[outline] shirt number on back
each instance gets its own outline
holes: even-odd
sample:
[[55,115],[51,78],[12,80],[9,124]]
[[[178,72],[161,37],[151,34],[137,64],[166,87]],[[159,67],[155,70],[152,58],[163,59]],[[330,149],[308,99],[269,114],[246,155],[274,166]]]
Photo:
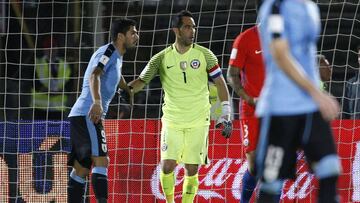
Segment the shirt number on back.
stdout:
[[278,178],[279,171],[282,164],[283,157],[284,153],[283,149],[281,147],[277,147],[272,145],[269,145],[265,161],[264,179],[270,183]]

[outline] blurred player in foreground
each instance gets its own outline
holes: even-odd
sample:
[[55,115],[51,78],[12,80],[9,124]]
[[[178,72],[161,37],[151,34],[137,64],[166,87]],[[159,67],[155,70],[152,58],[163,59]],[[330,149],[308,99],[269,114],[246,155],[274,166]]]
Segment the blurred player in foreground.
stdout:
[[208,150],[208,134],[210,122],[210,109],[208,83],[208,75],[212,78],[217,88],[222,108],[222,114],[217,124],[223,126],[223,135],[229,139],[232,130],[232,126],[230,118],[231,112],[230,107],[228,90],[216,57],[210,50],[194,43],[194,38],[196,30],[195,23],[192,14],[188,11],[182,11],[172,18],[172,28],[176,37],[175,43],[153,56],[140,75],[139,78],[129,83],[133,88],[134,93],[138,92],[158,74],[160,75],[160,79],[165,93],[163,108],[161,139],[161,169],[160,180],[164,194],[168,203],[174,202],[174,188],[175,183],[174,170],[178,163],[185,163],[185,175],[182,194],[182,202],[189,203],[193,201],[198,189],[199,182],[198,177],[198,171],[199,165],[207,164],[208,160],[207,156]]
[[248,169],[243,176],[242,182],[241,203],[248,203],[256,186],[257,181],[256,181],[254,168],[255,162],[255,152],[258,141],[259,125],[259,121],[255,114],[255,110],[256,102],[260,94],[264,79],[264,67],[257,26],[253,26],[237,36],[234,42],[230,58],[227,76],[228,81],[234,91],[241,99],[239,108],[240,118],[240,125],[242,140],[245,149],[246,157],[248,164]]
[[107,172],[108,162],[106,138],[102,122],[107,112],[110,103],[117,89],[118,85],[123,89],[129,93],[131,92],[124,79],[121,73],[123,56],[127,50],[134,47],[139,39],[136,27],[136,22],[129,19],[121,19],[113,22],[110,33],[112,42],[101,47],[92,55],[84,76],[84,80],[81,94],[72,108],[69,116],[72,150],[69,156],[69,160],[68,164],[73,167],[69,180],[68,187],[68,203],[75,203],[83,202],[85,179],[88,175],[91,169],[92,174],[91,181],[96,198],[99,203],[107,202],[108,192],[108,185]]
[[339,105],[335,99],[320,89],[320,81],[318,67],[316,61],[316,44],[321,28],[320,23],[319,10],[315,3],[308,0],[299,1],[287,0],[265,0],[262,5],[260,11],[260,34],[266,67],[266,78],[255,113],[261,118],[260,140],[257,149],[256,168],[261,176],[259,203],[267,203],[276,202],[275,197],[281,194],[283,180],[295,177],[296,149],[303,148],[309,165],[319,181],[318,203],[334,203],[339,201],[336,190],[336,183],[341,170],[340,162],[337,155],[330,125],[330,121],[336,118],[339,112]]

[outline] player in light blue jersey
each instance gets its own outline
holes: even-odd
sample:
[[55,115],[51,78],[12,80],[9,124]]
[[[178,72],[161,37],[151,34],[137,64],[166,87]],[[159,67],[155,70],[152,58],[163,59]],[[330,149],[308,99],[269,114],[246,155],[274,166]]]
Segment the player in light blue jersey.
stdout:
[[85,73],[81,95],[73,106],[69,115],[72,151],[69,155],[68,165],[73,167],[69,180],[68,187],[68,203],[75,203],[83,202],[84,188],[85,179],[88,175],[92,166],[92,171],[91,182],[98,203],[107,202],[108,191],[107,190],[107,172],[108,162],[106,138],[102,123],[108,109],[110,103],[116,91],[118,86],[126,91],[130,94],[132,90],[127,85],[121,73],[123,56],[128,49],[135,47],[139,38],[135,21],[128,19],[121,19],[113,21],[110,33],[112,42],[101,47],[93,54],[91,58]]
[[260,141],[257,149],[256,168],[261,179],[260,194],[258,202],[276,202],[275,198],[281,193],[282,184],[284,179],[295,177],[296,149],[303,148],[308,162],[319,181],[318,203],[334,203],[339,201],[336,194],[336,184],[338,176],[341,170],[341,166],[337,155],[329,121],[337,117],[339,110],[339,106],[335,99],[323,92],[319,87],[320,82],[316,59],[316,45],[320,30],[319,10],[315,4],[309,0],[265,0],[260,10],[260,35],[266,67],[266,76],[265,83],[258,102],[256,112],[261,119]]

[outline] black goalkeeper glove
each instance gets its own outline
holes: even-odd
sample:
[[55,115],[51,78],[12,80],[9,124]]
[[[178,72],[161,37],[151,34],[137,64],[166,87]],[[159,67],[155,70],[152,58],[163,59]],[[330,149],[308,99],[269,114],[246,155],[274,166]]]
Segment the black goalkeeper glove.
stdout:
[[231,136],[232,130],[231,112],[230,107],[230,103],[227,101],[223,101],[222,103],[221,101],[222,110],[222,114],[218,120],[215,126],[217,128],[222,128],[222,134],[225,138],[229,138]]
[[230,138],[232,130],[232,124],[231,120],[227,121],[226,120],[220,121],[220,118],[218,122],[220,122],[216,124],[216,128],[221,128],[222,126],[222,135],[226,138]]

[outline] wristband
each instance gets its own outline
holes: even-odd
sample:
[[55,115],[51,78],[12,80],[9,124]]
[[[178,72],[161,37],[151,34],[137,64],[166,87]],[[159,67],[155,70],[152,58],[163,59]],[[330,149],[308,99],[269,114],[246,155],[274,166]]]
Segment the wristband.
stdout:
[[227,105],[231,106],[230,105],[230,102],[228,101],[222,101],[221,104],[222,106]]
[[230,102],[228,101],[222,101],[221,104],[222,110],[222,114],[225,115],[229,114],[231,113]]

